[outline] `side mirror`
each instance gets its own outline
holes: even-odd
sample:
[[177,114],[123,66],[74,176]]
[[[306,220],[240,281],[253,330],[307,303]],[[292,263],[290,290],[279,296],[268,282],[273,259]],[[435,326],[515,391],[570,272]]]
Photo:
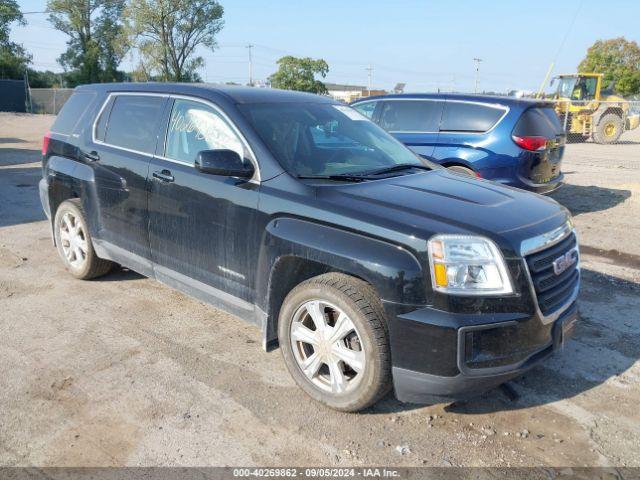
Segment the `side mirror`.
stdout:
[[254,166],[249,162],[244,162],[238,153],[234,151],[226,149],[218,149],[214,150],[208,150],[200,151],[197,156],[195,162],[195,168],[201,172],[210,174],[233,177],[246,178],[252,177],[254,173]]

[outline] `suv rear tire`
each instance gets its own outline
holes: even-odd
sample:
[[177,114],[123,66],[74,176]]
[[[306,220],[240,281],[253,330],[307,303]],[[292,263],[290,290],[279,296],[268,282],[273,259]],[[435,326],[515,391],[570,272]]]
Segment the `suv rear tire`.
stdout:
[[104,275],[110,271],[115,264],[111,261],[102,259],[97,256],[93,247],[91,237],[87,225],[86,218],[79,199],[73,199],[62,202],[58,208],[54,220],[54,234],[58,252],[67,270],[76,278],[86,280]]
[[354,412],[370,406],[384,396],[391,388],[391,365],[387,326],[383,308],[373,288],[361,280],[340,273],[328,273],[305,281],[293,289],[284,300],[279,317],[279,341],[285,363],[294,380],[309,396],[331,408],[341,411]]

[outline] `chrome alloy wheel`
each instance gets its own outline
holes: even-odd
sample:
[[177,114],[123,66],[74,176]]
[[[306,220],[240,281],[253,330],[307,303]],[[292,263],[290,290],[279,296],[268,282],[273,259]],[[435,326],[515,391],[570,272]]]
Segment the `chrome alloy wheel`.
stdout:
[[305,303],[296,310],[290,329],[290,340],[296,362],[303,373],[313,385],[323,390],[336,394],[348,392],[358,384],[365,368],[365,354],[359,334],[353,322],[341,309],[327,302],[319,300],[313,300]]
[[78,218],[68,211],[61,219],[59,227],[61,246],[68,262],[74,268],[81,268],[87,260],[88,248],[87,236],[81,223]]

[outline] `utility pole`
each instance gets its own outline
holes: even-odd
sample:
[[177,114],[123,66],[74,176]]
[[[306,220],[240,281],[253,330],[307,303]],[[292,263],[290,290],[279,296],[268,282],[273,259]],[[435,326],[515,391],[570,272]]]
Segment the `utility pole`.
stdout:
[[479,90],[479,74],[480,64],[483,60],[479,58],[474,58],[476,74],[475,75],[475,93],[477,94]]
[[366,69],[366,70],[368,73],[368,96],[370,96],[371,95],[372,83],[373,67],[370,63]]
[[253,44],[249,44],[245,47],[248,49],[249,67],[249,86],[253,86],[253,75],[252,54],[252,49],[254,46]]

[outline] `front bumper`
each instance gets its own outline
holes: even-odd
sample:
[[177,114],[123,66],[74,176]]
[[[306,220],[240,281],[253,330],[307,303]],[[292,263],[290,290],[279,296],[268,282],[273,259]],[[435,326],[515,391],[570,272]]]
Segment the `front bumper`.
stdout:
[[[511,379],[519,376],[546,358],[563,345],[564,341],[571,333],[578,317],[575,301],[552,323],[542,327],[535,338],[529,338],[519,343],[512,334],[509,345],[513,345],[515,362],[498,361],[499,365],[485,366],[470,369],[467,360],[469,349],[465,344],[468,332],[504,328],[512,328],[516,335],[520,329],[523,336],[531,337],[531,323],[539,322],[538,317],[524,318],[520,315],[514,315],[510,321],[508,314],[492,315],[466,315],[462,319],[461,315],[428,309],[423,309],[404,317],[406,326],[406,319],[414,324],[424,322],[430,336],[440,337],[442,343],[438,345],[424,345],[423,349],[433,351],[446,364],[439,367],[429,366],[429,372],[411,368],[412,361],[407,362],[407,356],[400,356],[400,364],[394,362],[392,371],[395,394],[400,401],[415,403],[436,403],[464,399],[486,392]],[[494,318],[487,323],[481,323],[481,317]],[[453,361],[455,356],[455,367],[447,364]],[[403,314],[396,318],[402,323]],[[460,325],[461,319],[466,325]]]

